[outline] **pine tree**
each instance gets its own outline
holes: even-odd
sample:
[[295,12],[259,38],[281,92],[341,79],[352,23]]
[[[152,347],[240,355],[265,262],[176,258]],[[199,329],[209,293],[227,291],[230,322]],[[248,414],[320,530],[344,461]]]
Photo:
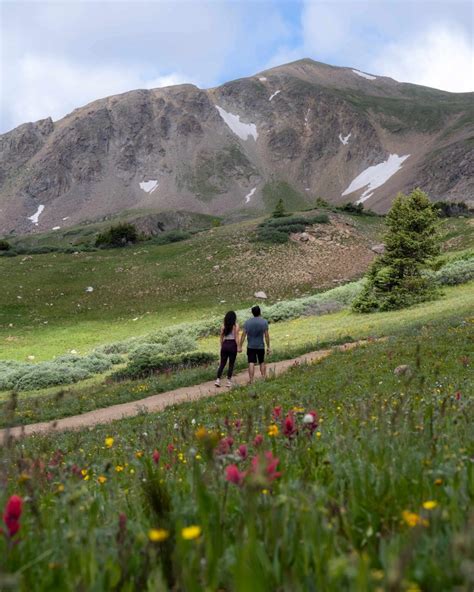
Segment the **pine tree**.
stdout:
[[272,215],[273,218],[279,218],[283,217],[287,215],[285,208],[284,203],[282,198],[280,198],[277,203],[273,212]]
[[398,194],[386,219],[388,230],[385,237],[385,253],[374,261],[367,275],[367,282],[362,294],[353,302],[353,309],[360,312],[369,312],[377,310],[388,310],[400,308],[431,298],[435,293],[435,288],[428,276],[422,271],[439,252],[439,238],[437,232],[437,214],[427,195],[418,188],[409,195]]

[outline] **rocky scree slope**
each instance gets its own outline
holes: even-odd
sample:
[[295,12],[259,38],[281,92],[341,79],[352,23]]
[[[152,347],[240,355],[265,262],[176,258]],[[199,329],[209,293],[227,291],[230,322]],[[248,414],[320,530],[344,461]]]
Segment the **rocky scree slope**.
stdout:
[[106,216],[126,209],[145,208],[159,211],[184,209],[203,213],[253,215],[271,208],[280,194],[286,197],[288,207],[301,207],[320,196],[333,203],[360,201],[378,212],[386,212],[395,194],[419,186],[434,199],[474,200],[474,93],[453,94],[375,76],[349,68],[334,67],[308,60],[302,60],[205,90],[189,85],[134,91],[96,101],[78,109],[55,123],[50,119],[24,124],[0,137],[0,233],[44,231]]

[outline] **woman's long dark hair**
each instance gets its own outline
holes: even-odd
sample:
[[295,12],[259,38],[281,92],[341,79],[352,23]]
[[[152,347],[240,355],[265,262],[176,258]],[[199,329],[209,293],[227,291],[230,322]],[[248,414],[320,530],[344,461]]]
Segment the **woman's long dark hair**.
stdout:
[[227,312],[224,318],[224,336],[229,335],[232,331],[237,319],[236,314],[234,311],[230,311],[228,312]]

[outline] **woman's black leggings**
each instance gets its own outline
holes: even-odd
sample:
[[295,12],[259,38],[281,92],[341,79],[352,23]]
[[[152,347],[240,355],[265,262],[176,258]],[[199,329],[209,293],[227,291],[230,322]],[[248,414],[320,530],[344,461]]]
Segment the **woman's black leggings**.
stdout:
[[220,379],[228,360],[229,364],[227,374],[228,379],[231,379],[237,355],[237,344],[235,340],[224,340],[221,349],[220,355],[221,361],[217,373],[217,377]]

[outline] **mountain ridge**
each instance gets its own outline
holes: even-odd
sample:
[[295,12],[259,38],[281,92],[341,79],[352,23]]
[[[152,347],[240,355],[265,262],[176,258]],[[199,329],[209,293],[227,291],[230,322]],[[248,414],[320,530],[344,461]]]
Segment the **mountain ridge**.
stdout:
[[320,195],[332,203],[361,200],[376,211],[386,212],[395,193],[419,186],[436,199],[471,201],[474,197],[474,93],[452,93],[397,81],[344,67],[338,67],[303,59],[207,89],[188,84],[152,89],[138,89],[92,101],[55,122],[49,118],[22,125],[0,136],[0,233],[28,232],[69,225],[132,208],[183,209],[210,214],[239,213],[250,216],[273,207],[269,187],[279,182],[288,184],[308,204]]

